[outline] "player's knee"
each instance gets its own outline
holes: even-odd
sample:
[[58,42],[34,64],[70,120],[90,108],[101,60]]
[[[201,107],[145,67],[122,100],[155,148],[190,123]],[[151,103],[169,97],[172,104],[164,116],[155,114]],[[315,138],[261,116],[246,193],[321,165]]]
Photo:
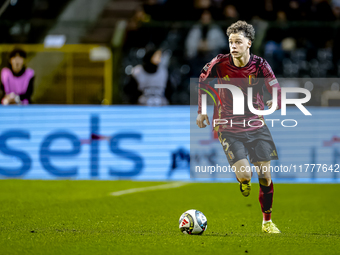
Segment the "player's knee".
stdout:
[[255,163],[254,164],[254,165],[259,166],[265,166],[270,165],[270,161],[259,161]]
[[269,177],[265,177],[267,178],[260,178],[259,181],[262,186],[269,186],[271,183],[271,178]]

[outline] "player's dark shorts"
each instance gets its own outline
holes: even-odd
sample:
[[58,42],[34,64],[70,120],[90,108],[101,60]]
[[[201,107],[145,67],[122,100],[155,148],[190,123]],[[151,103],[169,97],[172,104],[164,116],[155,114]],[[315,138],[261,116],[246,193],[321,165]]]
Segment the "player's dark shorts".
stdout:
[[278,160],[277,150],[268,127],[266,125],[256,130],[238,133],[224,132],[219,132],[219,139],[222,145],[230,165],[231,166],[238,161],[242,159],[247,159],[248,155],[251,163],[262,161]]

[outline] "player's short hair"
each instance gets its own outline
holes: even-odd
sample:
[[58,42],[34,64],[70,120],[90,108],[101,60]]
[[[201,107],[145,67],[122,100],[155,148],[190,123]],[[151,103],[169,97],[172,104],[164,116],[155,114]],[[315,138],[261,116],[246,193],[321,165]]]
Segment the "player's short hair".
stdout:
[[229,34],[243,32],[245,37],[246,37],[252,41],[253,42],[255,38],[255,31],[252,25],[244,21],[236,21],[238,22],[234,23],[228,27],[227,32],[228,37],[231,35]]

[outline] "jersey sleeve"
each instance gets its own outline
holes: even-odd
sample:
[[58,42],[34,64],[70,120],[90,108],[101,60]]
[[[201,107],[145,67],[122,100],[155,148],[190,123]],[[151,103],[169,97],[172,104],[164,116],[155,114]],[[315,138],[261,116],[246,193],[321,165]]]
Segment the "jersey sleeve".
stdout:
[[262,67],[262,70],[265,82],[266,87],[270,94],[273,95],[273,88],[276,87],[277,89],[277,100],[279,109],[281,109],[281,88],[276,78],[274,73],[271,68],[268,62],[266,61],[264,61],[264,63]]
[[205,65],[201,71],[198,84],[198,114],[201,114],[201,105],[202,103],[201,98],[202,94],[208,94],[202,89],[206,89],[206,88],[205,84],[209,85],[209,83],[206,79],[217,78],[216,64],[218,56],[210,62]]

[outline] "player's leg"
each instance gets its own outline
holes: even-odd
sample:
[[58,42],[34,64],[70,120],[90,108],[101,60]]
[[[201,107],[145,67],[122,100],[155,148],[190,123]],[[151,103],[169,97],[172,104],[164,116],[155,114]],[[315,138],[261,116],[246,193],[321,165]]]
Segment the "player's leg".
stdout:
[[249,196],[251,188],[251,182],[250,184],[251,176],[251,168],[249,162],[247,158],[248,153],[242,141],[242,137],[238,135],[227,132],[219,132],[219,139],[222,146],[227,157],[229,163],[235,171],[236,177],[240,184],[240,188],[241,192],[244,196]]
[[277,227],[271,221],[271,215],[273,199],[274,189],[273,183],[271,179],[270,162],[272,160],[277,160],[278,158],[277,151],[273,140],[269,130],[267,126],[262,127],[254,132],[249,134],[249,139],[246,144],[249,154],[250,162],[254,164],[256,168],[259,178],[260,187],[259,198],[263,215],[263,219],[262,230],[268,233],[280,233]]
[[280,233],[280,231],[272,221],[271,218],[272,208],[274,189],[273,183],[271,179],[270,165],[270,161],[259,161],[253,163],[256,167],[259,179],[260,188],[259,195],[259,200],[261,207],[263,215],[262,231],[269,233]]
[[247,158],[246,158],[238,160],[236,163],[235,162],[232,166],[235,171],[235,173],[236,177],[239,182],[240,188],[241,193],[246,197],[249,196],[251,189],[251,179],[252,175],[251,171],[251,167]]
[[258,174],[259,182],[260,185],[259,200],[263,214],[263,221],[267,221],[271,220],[272,204],[273,200],[273,192],[274,194],[273,184],[271,179],[270,166],[270,161],[261,161],[253,163],[256,167],[256,170]]

